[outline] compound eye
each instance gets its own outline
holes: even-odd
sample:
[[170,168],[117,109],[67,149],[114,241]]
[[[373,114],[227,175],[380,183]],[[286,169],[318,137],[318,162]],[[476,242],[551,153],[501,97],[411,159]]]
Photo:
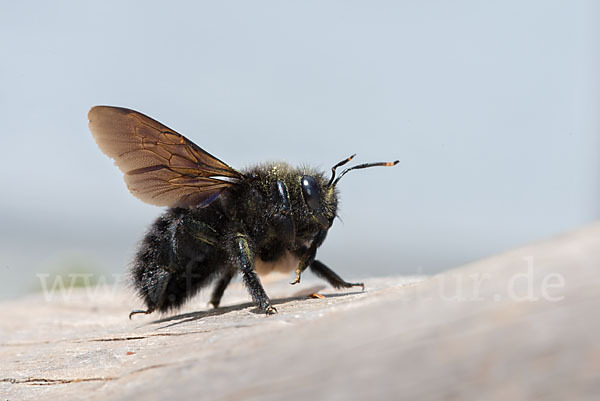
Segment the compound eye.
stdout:
[[314,177],[310,176],[302,176],[301,181],[302,189],[305,201],[309,208],[313,211],[319,210],[321,206],[320,203],[320,190],[317,182]]

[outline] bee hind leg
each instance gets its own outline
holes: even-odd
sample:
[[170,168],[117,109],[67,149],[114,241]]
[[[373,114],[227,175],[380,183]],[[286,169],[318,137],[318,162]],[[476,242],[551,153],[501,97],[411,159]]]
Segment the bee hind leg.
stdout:
[[147,310],[143,310],[135,309],[137,310],[132,310],[129,315],[129,319],[131,320],[133,315],[138,314],[149,314],[153,312],[154,310],[155,309],[151,308]]
[[364,292],[364,283],[349,283],[344,280],[337,274],[320,261],[314,260],[310,265],[311,271],[316,275],[324,279],[336,289],[356,287],[360,286]]
[[209,305],[211,305],[215,308],[219,307],[221,299],[226,289],[235,275],[236,273],[235,268],[229,268],[219,279],[216,284],[214,288],[211,296],[211,300],[209,301]]

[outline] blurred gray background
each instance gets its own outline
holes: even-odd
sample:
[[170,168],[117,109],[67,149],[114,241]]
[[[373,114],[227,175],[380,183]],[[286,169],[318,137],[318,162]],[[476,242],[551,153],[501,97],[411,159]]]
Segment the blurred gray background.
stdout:
[[513,1],[482,2],[474,1],[289,1],[165,2],[41,2],[2,2],[0,6],[0,110],[1,116],[0,297],[8,298],[40,287],[36,274],[87,270],[96,274],[123,273],[139,238],[161,210],[142,203],[129,194],[117,168],[98,150],[87,128],[87,111],[95,104],[118,105],[140,110],[185,135],[237,169],[271,159],[316,165],[324,169],[356,151],[356,162],[401,159],[399,166],[354,172],[341,181],[343,221],[336,222],[318,256],[346,278],[393,274],[433,273],[529,242],[545,238],[599,218],[600,88],[600,3],[593,1]]

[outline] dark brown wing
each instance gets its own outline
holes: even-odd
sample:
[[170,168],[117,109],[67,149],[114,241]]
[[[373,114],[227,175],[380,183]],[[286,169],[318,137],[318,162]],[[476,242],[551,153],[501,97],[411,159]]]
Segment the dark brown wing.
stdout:
[[[90,129],[98,145],[103,152],[115,160],[115,164],[123,171],[125,181],[131,193],[144,202],[159,206],[180,207],[205,206],[215,199],[226,189],[231,187],[244,178],[242,174],[203,150],[185,137],[156,121],[138,112],[123,108],[104,106],[96,106],[91,109],[88,115]],[[225,176],[231,180],[218,179]]]

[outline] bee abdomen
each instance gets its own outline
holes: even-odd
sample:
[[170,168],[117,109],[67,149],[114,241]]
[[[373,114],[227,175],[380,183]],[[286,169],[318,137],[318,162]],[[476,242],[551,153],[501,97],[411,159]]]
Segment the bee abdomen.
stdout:
[[178,308],[203,287],[208,284],[214,276],[218,266],[214,257],[214,248],[206,242],[198,241],[197,234],[193,236],[186,233],[183,220],[170,211],[157,219],[143,239],[140,244],[131,269],[131,275],[134,287],[146,305],[148,311],[158,310],[164,312]]

